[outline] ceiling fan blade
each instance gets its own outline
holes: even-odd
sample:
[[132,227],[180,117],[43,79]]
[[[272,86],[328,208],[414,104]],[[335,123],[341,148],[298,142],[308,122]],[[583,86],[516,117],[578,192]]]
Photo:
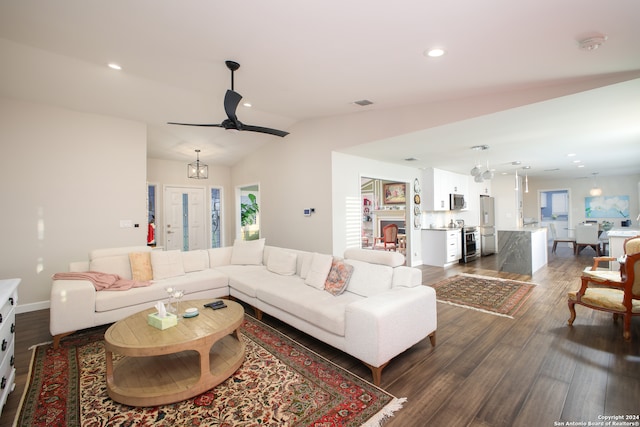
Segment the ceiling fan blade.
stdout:
[[227,90],[225,95],[224,102],[224,108],[229,120],[235,124],[237,124],[238,120],[236,114],[236,110],[239,103],[242,98],[240,94],[232,90]]
[[183,123],[171,122],[167,122],[168,124],[177,125],[193,126],[208,127],[224,127],[220,124],[199,124]]
[[284,137],[290,133],[283,131],[269,128],[242,124],[241,129],[239,130],[246,131],[250,131],[264,133],[282,137]]

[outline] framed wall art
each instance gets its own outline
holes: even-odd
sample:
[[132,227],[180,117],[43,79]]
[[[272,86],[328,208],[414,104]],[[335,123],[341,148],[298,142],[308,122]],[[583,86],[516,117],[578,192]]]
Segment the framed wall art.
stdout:
[[607,196],[585,197],[585,218],[629,218],[629,198],[628,194],[623,196]]
[[383,185],[384,197],[384,204],[405,204],[406,202],[405,183],[388,183]]

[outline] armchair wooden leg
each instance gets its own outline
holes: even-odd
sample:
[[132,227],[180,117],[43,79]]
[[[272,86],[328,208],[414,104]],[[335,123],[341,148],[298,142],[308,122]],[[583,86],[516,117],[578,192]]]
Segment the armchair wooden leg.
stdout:
[[70,331],[72,332],[61,333],[63,334],[58,334],[53,337],[53,347],[54,349],[58,349],[60,342],[61,339],[65,337],[74,333],[76,331]]
[[436,346],[436,330],[429,335],[430,342],[433,348],[434,347]]
[[631,316],[628,312],[628,314],[624,315],[623,330],[623,336],[626,342],[627,341],[631,341],[631,330],[630,332],[631,326]]
[[571,326],[572,326],[574,321],[575,321],[576,315],[575,307],[575,303],[570,301],[568,304],[568,307],[570,311],[570,317],[568,320],[568,325]]
[[386,363],[378,367],[374,367],[370,365],[365,363],[366,366],[369,367],[372,373],[373,381],[374,385],[380,387],[382,370],[387,366],[389,362]]

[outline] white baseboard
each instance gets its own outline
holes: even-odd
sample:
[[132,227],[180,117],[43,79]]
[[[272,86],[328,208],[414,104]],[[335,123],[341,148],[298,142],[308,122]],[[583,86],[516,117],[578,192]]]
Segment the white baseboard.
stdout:
[[47,309],[51,308],[50,307],[50,301],[41,301],[41,302],[26,304],[19,304],[16,308],[16,314],[35,311]]

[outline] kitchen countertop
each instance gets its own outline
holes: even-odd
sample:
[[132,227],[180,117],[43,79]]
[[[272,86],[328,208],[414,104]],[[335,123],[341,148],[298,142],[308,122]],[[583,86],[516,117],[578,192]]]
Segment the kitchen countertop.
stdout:
[[528,227],[523,227],[503,228],[498,228],[498,231],[509,231],[528,232],[536,232],[544,230],[548,230],[547,229],[546,227],[538,227],[526,226]]
[[426,228],[422,228],[422,230],[441,231],[450,231],[461,230],[461,228],[459,227],[452,228],[446,227],[436,227],[432,228],[428,227]]

